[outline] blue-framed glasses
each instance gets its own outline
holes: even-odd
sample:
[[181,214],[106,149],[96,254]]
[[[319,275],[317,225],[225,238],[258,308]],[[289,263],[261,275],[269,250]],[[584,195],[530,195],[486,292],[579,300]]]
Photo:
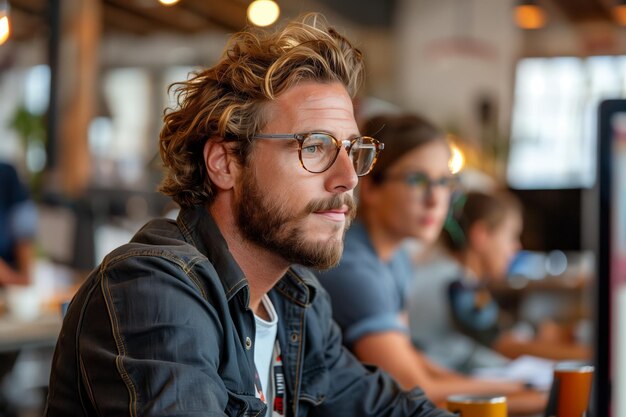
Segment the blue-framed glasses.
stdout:
[[301,165],[306,170],[312,173],[321,173],[327,170],[334,164],[341,149],[345,147],[358,177],[369,173],[373,167],[381,150],[384,149],[384,144],[371,137],[365,136],[356,137],[349,140],[339,140],[330,134],[323,132],[312,132],[299,134],[257,134],[251,139],[295,140],[299,143],[298,152]]

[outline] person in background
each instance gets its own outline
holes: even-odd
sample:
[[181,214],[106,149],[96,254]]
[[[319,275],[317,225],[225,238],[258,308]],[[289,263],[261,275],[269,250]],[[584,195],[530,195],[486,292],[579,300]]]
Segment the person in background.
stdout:
[[0,286],[13,285],[29,285],[34,261],[34,242],[37,225],[37,213],[35,205],[29,196],[28,190],[20,180],[14,166],[0,161]]
[[512,323],[508,324],[487,284],[504,280],[509,266],[515,255],[521,248],[520,238],[522,230],[522,205],[514,195],[506,191],[496,191],[491,193],[469,192],[460,199],[442,235],[442,241],[459,265],[457,276],[448,285],[446,297],[449,303],[450,325],[482,344],[510,358],[515,358],[522,355],[531,355],[555,360],[574,359],[591,359],[590,347],[577,343],[572,331],[549,320],[539,324],[535,335],[529,335],[527,331],[516,330]]
[[[18,174],[13,166],[4,162],[0,162],[0,287],[13,286],[25,286],[30,284],[34,260],[34,243],[37,226],[37,212],[34,202],[30,199],[28,189],[20,180]],[[0,383],[5,381],[9,376],[19,356],[19,351],[0,352]],[[4,389],[0,389],[0,415],[8,417],[16,415],[10,400],[4,392]]]
[[320,281],[331,297],[334,315],[344,335],[344,341],[362,362],[376,365],[387,371],[405,388],[420,386],[434,402],[443,403],[450,394],[511,394],[523,392],[529,396],[520,401],[509,403],[513,412],[537,412],[545,405],[545,395],[524,392],[524,384],[518,381],[489,381],[469,378],[435,365],[412,344],[408,329],[405,299],[407,287],[413,275],[411,259],[402,244],[408,238],[416,238],[428,246],[440,235],[456,180],[449,167],[451,152],[443,132],[418,115],[375,116],[364,123],[361,131],[376,134],[385,144],[385,148],[371,174],[360,182],[358,194],[358,217],[346,235],[344,252],[337,267],[317,273]]
[[385,372],[365,367],[342,346],[340,332],[334,323],[329,299],[307,267],[322,269],[335,265],[342,254],[344,233],[354,216],[353,190],[360,176],[368,174],[383,146],[375,139],[360,135],[355,119],[352,100],[364,75],[362,54],[317,14],[310,14],[274,32],[251,29],[232,35],[220,62],[179,84],[177,108],[167,113],[160,137],[160,153],[168,172],[160,189],[182,207],[176,220],[160,219],[149,222],[127,244],[110,253],[86,281],[69,306],[53,360],[46,416],[96,416],[310,416],[443,417],[452,415],[435,407],[419,389],[404,392]]

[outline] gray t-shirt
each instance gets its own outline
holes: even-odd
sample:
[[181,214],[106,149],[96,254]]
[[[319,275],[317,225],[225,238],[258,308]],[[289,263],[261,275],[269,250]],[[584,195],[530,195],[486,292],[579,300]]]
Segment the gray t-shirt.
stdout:
[[457,330],[452,317],[449,304],[448,289],[451,283],[463,275],[463,269],[457,262],[445,255],[429,263],[420,265],[414,272],[413,278],[408,290],[407,305],[411,335],[414,343],[435,362],[446,367],[463,372],[469,372],[476,368],[482,367],[503,366],[508,360],[492,350],[481,345],[471,338]]
[[363,224],[356,220],[346,234],[343,255],[337,267],[317,274],[322,284],[331,296],[333,311],[333,317],[342,330],[345,344],[350,347],[358,340],[368,334],[392,330],[408,332],[407,326],[400,318],[400,313],[404,310],[407,285],[412,276],[412,268],[409,256],[404,249],[397,250],[389,262],[383,262],[377,255]]

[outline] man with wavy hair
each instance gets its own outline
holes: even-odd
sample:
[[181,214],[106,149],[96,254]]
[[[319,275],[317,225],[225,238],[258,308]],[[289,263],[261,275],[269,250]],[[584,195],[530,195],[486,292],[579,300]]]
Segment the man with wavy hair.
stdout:
[[447,412],[434,408],[419,389],[404,393],[385,373],[364,367],[342,347],[339,330],[332,320],[329,298],[306,267],[329,268],[337,263],[342,253],[344,233],[354,215],[353,191],[359,176],[369,173],[383,144],[372,138],[359,135],[351,103],[363,76],[363,56],[343,37],[327,26],[321,17],[313,13],[273,33],[245,31],[232,36],[219,63],[178,84],[178,106],[165,116],[159,146],[167,173],[160,189],[182,206],[177,221],[155,220],[144,226],[130,242],[109,254],[77,293],[68,310],[53,361],[46,416],[335,416],[448,416]]

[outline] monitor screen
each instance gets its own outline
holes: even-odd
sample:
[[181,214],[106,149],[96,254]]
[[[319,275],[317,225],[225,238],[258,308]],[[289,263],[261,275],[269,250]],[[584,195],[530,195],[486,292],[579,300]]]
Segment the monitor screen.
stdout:
[[598,286],[596,363],[597,369],[596,409],[598,416],[626,416],[626,342],[626,100],[608,100],[601,103],[599,113],[599,159],[599,239]]

